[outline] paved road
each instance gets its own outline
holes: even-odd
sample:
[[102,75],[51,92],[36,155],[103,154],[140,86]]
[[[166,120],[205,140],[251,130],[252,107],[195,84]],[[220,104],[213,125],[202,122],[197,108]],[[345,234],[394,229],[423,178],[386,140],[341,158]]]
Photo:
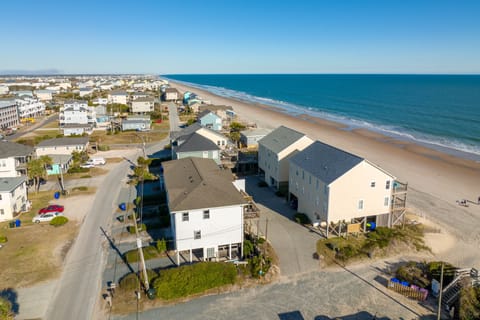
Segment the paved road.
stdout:
[[170,131],[172,132],[179,131],[181,130],[179,121],[178,112],[176,105],[172,103],[169,103],[168,108],[169,106],[169,111]]
[[29,125],[24,127],[14,134],[9,136],[4,137],[6,140],[11,141],[19,138],[24,135],[33,131],[47,124],[58,120],[58,114],[53,114],[49,116],[48,116],[42,120],[32,125]]
[[124,177],[129,165],[125,162],[120,164],[109,173],[102,185],[98,190],[90,211],[87,215],[82,225],[78,236],[66,259],[65,266],[56,291],[47,311],[46,319],[58,320],[69,319],[88,319],[92,318],[93,309],[98,296],[104,259],[104,246],[106,242],[100,228],[109,229],[110,218],[113,208],[117,206],[115,202],[120,188],[120,180]]

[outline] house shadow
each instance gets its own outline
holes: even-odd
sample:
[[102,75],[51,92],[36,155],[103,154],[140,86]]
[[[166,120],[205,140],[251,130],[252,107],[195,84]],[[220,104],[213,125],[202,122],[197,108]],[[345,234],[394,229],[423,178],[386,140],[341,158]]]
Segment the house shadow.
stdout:
[[289,206],[287,201],[285,197],[277,196],[274,189],[267,187],[263,187],[259,186],[259,182],[263,181],[259,177],[255,175],[251,176],[245,176],[245,188],[246,193],[253,197],[254,203],[260,204],[264,206],[273,211],[274,211],[291,220],[293,220],[296,213],[296,211]]
[[11,309],[14,314],[18,314],[19,312],[20,307],[18,301],[18,294],[16,290],[12,288],[8,288],[0,291],[0,297],[10,302],[11,306]]
[[[377,317],[376,314],[372,314],[369,312],[365,311],[361,311],[354,314],[347,315],[335,317],[333,318],[327,316],[321,315],[315,317],[314,320],[337,320],[335,319],[344,320],[391,320],[391,318],[387,317]],[[403,318],[398,318],[401,319]]]

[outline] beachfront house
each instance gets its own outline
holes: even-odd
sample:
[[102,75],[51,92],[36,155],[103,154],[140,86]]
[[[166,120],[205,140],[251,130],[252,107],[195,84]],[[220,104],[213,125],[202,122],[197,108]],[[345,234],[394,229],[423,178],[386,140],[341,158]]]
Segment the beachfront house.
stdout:
[[163,96],[164,101],[171,101],[175,102],[179,100],[181,97],[179,96],[181,96],[179,92],[176,88],[165,88],[165,90]]
[[203,127],[198,123],[194,123],[180,131],[171,132],[170,137],[172,146],[176,145],[180,145],[182,140],[186,139],[181,137],[189,136],[194,133],[197,133],[208,139],[218,146],[222,150],[223,150],[232,144],[228,138],[222,134],[209,128]]
[[240,143],[242,147],[245,147],[251,149],[257,149],[258,147],[258,141],[260,140],[270,133],[271,133],[272,130],[268,129],[259,128],[255,128],[253,129],[245,130],[240,132]]
[[220,131],[222,128],[222,121],[221,117],[220,117],[211,111],[209,110],[204,110],[197,115],[197,122],[204,127],[217,131]]
[[11,220],[20,212],[28,210],[29,204],[27,194],[26,179],[25,175],[16,177],[0,178],[0,222],[5,221]]
[[146,96],[148,97],[141,97],[137,98],[131,102],[131,113],[143,114],[151,112],[155,111],[154,110],[154,97],[150,97]]
[[34,153],[34,149],[32,147],[21,144],[16,143],[7,141],[0,141],[0,178],[10,177],[27,176],[27,163],[32,157]]
[[288,190],[289,174],[289,158],[301,151],[313,143],[313,140],[302,133],[284,126],[280,126],[258,141],[258,164],[260,176],[263,177],[267,184],[279,190]]
[[242,256],[244,215],[244,207],[248,204],[234,183],[231,172],[221,169],[212,159],[190,158],[163,162],[165,188],[167,196],[167,202],[170,213],[171,227],[176,255],[177,264],[180,265],[180,257],[182,252],[187,252],[188,261],[192,262],[194,255],[200,260],[216,260],[222,258],[230,259]]
[[124,131],[132,131],[130,130],[139,131],[149,131],[151,128],[151,120],[149,115],[129,115],[129,116],[121,121],[121,130]]
[[187,136],[183,136],[177,140],[175,145],[172,145],[172,159],[180,159],[189,157],[193,157],[210,159],[214,160],[218,164],[220,164],[220,147],[207,138],[204,137],[198,133],[193,133]]
[[325,226],[343,221],[347,223],[363,220],[363,222],[375,222],[377,226],[391,226],[390,211],[395,180],[394,176],[365,159],[316,140],[303,150],[292,156],[289,160],[289,196],[291,203],[298,211],[307,215],[315,226],[321,224]]
[[38,157],[45,155],[51,156],[52,155],[64,155],[68,154],[71,155],[75,151],[80,152],[87,151],[89,144],[89,137],[77,137],[75,138],[57,138],[44,140],[39,143],[35,148],[35,152]]

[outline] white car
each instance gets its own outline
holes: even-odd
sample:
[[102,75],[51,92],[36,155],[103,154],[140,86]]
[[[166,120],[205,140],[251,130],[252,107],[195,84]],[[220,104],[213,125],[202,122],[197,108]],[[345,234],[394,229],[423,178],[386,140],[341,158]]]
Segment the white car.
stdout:
[[37,223],[50,221],[54,219],[55,217],[59,216],[63,216],[63,213],[61,212],[51,212],[35,216],[32,220],[32,222]]
[[81,168],[92,168],[96,166],[92,163],[87,162],[87,163],[80,165]]

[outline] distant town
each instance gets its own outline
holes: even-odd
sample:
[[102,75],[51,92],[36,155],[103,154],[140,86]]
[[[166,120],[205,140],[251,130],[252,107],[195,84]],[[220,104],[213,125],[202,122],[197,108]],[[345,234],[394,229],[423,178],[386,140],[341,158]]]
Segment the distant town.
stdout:
[[[241,118],[232,99],[231,104],[219,104],[196,88],[185,89],[157,76],[139,75],[59,76],[13,76],[0,78],[0,266],[0,291],[15,295],[8,316],[17,319],[87,319],[134,318],[140,312],[152,319],[160,317],[162,308],[207,295],[229,294],[263,285],[287,296],[290,289],[268,287],[286,277],[298,277],[315,270],[314,281],[306,281],[304,289],[327,295],[332,283],[346,281],[349,264],[362,264],[364,274],[373,284],[362,287],[363,281],[339,294],[349,301],[353,294],[379,300],[385,308],[362,306],[361,319],[376,319],[376,315],[420,318],[434,314],[454,315],[473,307],[461,297],[480,284],[478,272],[475,268],[461,269],[450,263],[424,258],[431,251],[424,240],[425,226],[419,222],[422,217],[407,209],[408,184],[370,160],[318,140],[280,123],[272,129]],[[382,258],[395,256],[402,252],[413,253],[421,258],[401,263],[384,272],[371,271],[370,265]],[[331,273],[331,279],[318,278],[320,270]],[[300,319],[293,314],[279,314],[280,319]],[[37,299],[39,289],[47,299]],[[311,283],[321,283],[318,287],[310,288]]]

